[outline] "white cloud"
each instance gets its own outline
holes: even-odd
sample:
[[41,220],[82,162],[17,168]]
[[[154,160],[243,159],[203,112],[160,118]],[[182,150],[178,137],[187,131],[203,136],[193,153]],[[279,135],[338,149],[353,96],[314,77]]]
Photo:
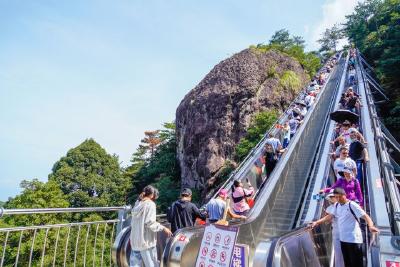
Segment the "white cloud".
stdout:
[[304,25],[304,30],[305,34],[308,34],[310,30],[310,26],[307,24],[308,25]]
[[[331,28],[335,23],[345,23],[345,16],[351,14],[359,1],[357,0],[326,0],[322,7],[322,18],[316,26],[312,31],[311,42],[311,48],[314,49],[318,48],[319,44],[317,42],[318,39],[320,39],[321,35],[327,28]],[[343,45],[343,42],[340,42],[338,46]]]

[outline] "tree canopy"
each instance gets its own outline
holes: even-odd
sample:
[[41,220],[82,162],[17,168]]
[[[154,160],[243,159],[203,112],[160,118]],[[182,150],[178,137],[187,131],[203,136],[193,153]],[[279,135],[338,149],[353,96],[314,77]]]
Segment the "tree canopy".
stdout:
[[[54,181],[44,182],[35,179],[31,181],[23,180],[20,185],[23,190],[20,194],[13,198],[11,198],[5,203],[4,208],[9,209],[32,208],[60,208],[69,207],[69,203],[66,197]],[[5,216],[3,222],[8,225],[16,226],[37,225],[48,223],[59,223],[66,217],[55,214],[45,214],[47,215],[9,216]]]
[[147,139],[143,137],[142,141],[137,150],[132,156],[131,165],[125,169],[124,174],[131,182],[127,201],[133,204],[139,194],[146,185],[151,184],[158,188],[161,193],[157,203],[158,209],[165,212],[166,208],[179,196],[180,186],[180,168],[177,160],[175,127],[174,123],[163,123],[163,129],[154,131],[146,131],[145,135],[146,137],[148,132],[156,133],[151,138],[158,140],[157,145],[153,147],[146,145]]
[[337,47],[338,41],[344,37],[343,33],[343,29],[341,28],[339,24],[336,24],[331,28],[326,29],[322,35],[321,39],[317,40],[321,44],[320,52],[327,53],[334,53],[337,51]]
[[396,137],[400,138],[400,67],[400,0],[367,0],[358,4],[355,9],[355,12],[347,17],[347,21],[345,25],[345,33],[349,39],[362,53],[368,62],[374,67],[376,75],[385,89],[387,94],[391,100],[390,103],[380,107],[380,115],[383,117],[386,124],[393,132]]
[[75,148],[69,150],[66,155],[54,164],[52,172],[49,176],[49,181],[53,181],[57,183],[61,189],[67,196],[71,207],[102,206],[113,206],[124,205],[126,200],[126,194],[129,181],[122,175],[117,156],[108,154],[101,146],[92,139],[88,139]]
[[304,39],[300,36],[291,36],[288,30],[282,29],[275,32],[271,38],[268,44],[259,44],[256,46],[250,46],[258,51],[265,52],[272,49],[277,50],[288,55],[292,57],[300,63],[310,77],[314,76],[317,71],[321,65],[321,61],[315,52],[305,52]]
[[242,138],[235,148],[235,153],[234,158],[238,161],[242,161],[247,155],[257,144],[262,138],[265,134],[276,121],[278,117],[278,113],[273,110],[271,111],[264,111],[257,114],[254,117],[249,128],[248,128],[246,136]]

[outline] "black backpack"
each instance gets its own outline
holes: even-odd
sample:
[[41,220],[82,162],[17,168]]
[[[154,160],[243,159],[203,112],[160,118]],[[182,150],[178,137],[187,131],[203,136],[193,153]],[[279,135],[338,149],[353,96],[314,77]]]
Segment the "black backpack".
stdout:
[[[360,220],[355,214],[352,208],[351,207],[352,205],[350,204],[354,201],[349,201],[349,209],[352,214],[357,222],[358,222],[358,223],[361,227],[361,223]],[[337,202],[335,206],[336,210],[339,203]]]

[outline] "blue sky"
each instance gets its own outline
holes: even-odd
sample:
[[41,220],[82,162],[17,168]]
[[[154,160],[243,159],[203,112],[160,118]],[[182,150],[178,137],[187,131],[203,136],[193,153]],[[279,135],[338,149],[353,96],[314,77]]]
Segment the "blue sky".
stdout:
[[172,121],[179,102],[211,69],[215,64],[250,45],[267,41],[276,30],[287,28],[292,34],[304,36],[310,50],[317,47],[315,41],[322,30],[343,19],[344,14],[351,12],[356,0],[230,1],[174,1],[131,0],[121,1],[16,1],[0,0],[0,201],[20,193],[19,184],[23,179],[34,179],[46,180],[53,164],[71,148],[92,137],[110,153],[118,155],[125,166],[139,143],[145,130],[158,129],[163,122]]

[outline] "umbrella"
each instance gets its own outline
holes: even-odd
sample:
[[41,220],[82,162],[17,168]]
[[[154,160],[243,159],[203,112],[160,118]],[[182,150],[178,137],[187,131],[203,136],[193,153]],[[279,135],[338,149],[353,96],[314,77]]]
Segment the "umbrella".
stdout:
[[346,120],[350,121],[352,123],[358,123],[359,117],[359,115],[355,113],[348,110],[340,109],[330,113],[330,118],[335,121],[339,123],[341,123],[345,121]]
[[307,107],[307,104],[303,101],[299,101],[295,102],[295,104],[305,106],[303,107]]

